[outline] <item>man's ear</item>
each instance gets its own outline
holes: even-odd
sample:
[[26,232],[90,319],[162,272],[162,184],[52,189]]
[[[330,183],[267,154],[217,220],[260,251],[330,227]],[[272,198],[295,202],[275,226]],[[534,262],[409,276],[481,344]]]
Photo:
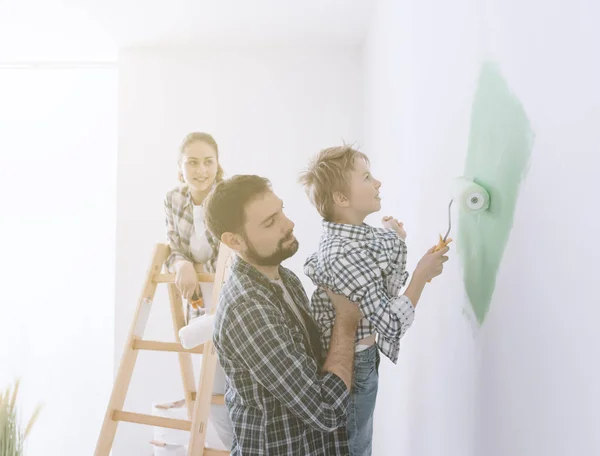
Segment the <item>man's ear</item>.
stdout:
[[234,233],[228,232],[224,232],[221,237],[221,242],[222,242],[234,251],[239,252],[245,249],[246,247],[244,240],[240,235]]
[[335,191],[332,196],[334,204],[341,207],[348,207],[349,205],[349,201],[348,199],[343,193],[339,191]]

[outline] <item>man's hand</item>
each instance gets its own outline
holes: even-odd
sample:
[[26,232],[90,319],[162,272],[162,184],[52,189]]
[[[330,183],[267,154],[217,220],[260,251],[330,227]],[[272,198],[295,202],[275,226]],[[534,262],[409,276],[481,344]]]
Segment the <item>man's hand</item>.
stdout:
[[344,383],[348,391],[352,390],[353,367],[355,348],[355,337],[358,325],[362,315],[357,304],[342,295],[335,294],[326,288],[325,290],[333,305],[336,313],[334,324],[332,331],[331,341],[328,354],[323,366],[323,371],[332,373],[338,376]]
[[396,218],[389,216],[384,216],[382,219],[382,224],[384,228],[391,229],[395,231],[402,240],[405,240],[407,235],[406,231],[404,230],[403,223],[398,221]]
[[343,295],[336,294],[327,289],[325,290],[333,305],[336,313],[336,319],[340,319],[351,324],[357,325],[363,316],[359,308],[358,304],[351,301]]

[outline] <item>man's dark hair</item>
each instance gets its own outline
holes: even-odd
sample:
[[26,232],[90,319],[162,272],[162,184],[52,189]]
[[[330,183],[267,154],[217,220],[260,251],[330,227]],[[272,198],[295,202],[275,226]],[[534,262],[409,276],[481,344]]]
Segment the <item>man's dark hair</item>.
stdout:
[[236,175],[218,182],[206,198],[204,202],[204,220],[207,228],[219,241],[223,233],[228,232],[242,234],[245,221],[245,206],[259,196],[272,190],[270,180],[254,175]]

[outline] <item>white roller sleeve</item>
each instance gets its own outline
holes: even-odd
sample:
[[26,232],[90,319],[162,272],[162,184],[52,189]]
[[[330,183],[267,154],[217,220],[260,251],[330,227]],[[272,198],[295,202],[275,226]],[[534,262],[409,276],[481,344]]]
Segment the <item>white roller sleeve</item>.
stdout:
[[463,177],[454,179],[452,186],[452,197],[458,204],[461,211],[465,213],[474,214],[478,214],[487,210],[490,205],[490,196],[487,190],[470,179]]
[[193,320],[186,326],[180,329],[179,336],[182,346],[186,349],[191,349],[205,343],[211,339],[213,334],[214,320],[214,315],[205,314],[198,317]]
[[170,444],[159,442],[152,442],[154,449],[153,456],[187,456],[188,450],[186,445],[178,445]]

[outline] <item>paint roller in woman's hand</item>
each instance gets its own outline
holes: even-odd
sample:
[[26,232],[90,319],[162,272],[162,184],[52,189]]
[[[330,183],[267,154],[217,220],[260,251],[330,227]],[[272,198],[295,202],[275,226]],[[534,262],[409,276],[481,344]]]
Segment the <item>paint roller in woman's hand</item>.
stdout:
[[181,344],[186,349],[191,349],[203,344],[210,340],[212,338],[214,325],[214,314],[204,314],[192,320],[190,323],[179,330],[179,336]]
[[193,293],[192,297],[188,300],[189,304],[195,309],[197,310],[205,306],[203,304],[203,299],[201,295],[199,293],[197,288]]

